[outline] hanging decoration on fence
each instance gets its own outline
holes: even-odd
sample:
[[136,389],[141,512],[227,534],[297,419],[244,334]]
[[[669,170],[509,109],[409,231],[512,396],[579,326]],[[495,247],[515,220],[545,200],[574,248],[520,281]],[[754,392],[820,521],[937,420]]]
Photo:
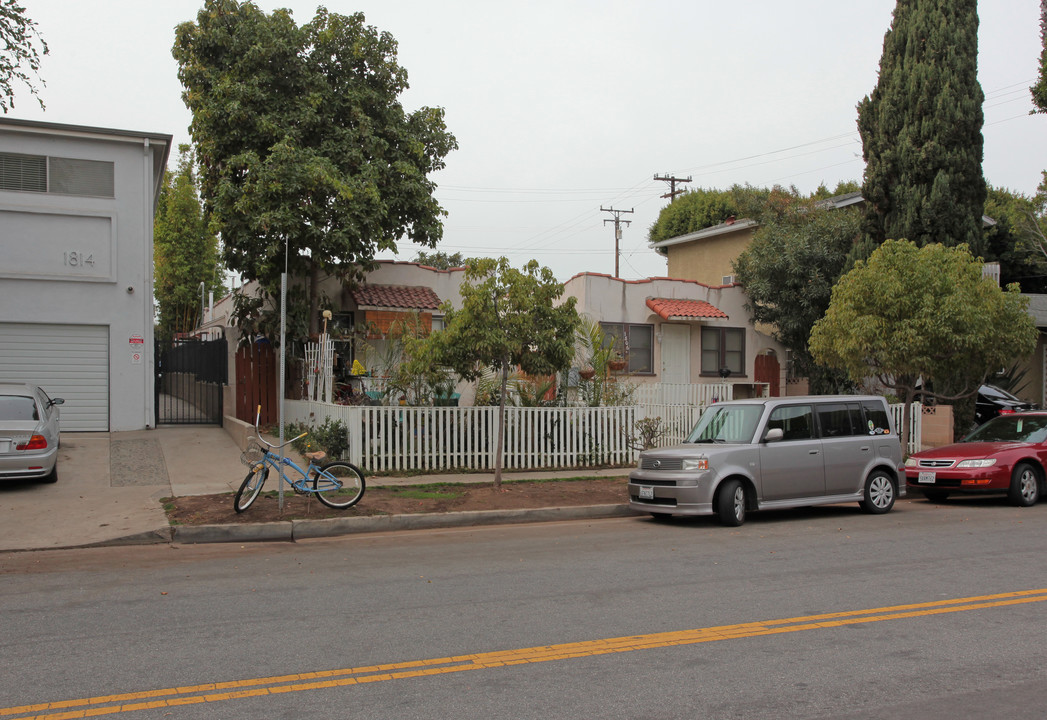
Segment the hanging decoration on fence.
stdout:
[[332,314],[330,310],[324,310],[324,326],[317,342],[310,342],[305,344],[307,399],[313,401],[331,403],[333,396],[333,368],[334,352],[333,341],[327,331],[327,321],[331,318]]

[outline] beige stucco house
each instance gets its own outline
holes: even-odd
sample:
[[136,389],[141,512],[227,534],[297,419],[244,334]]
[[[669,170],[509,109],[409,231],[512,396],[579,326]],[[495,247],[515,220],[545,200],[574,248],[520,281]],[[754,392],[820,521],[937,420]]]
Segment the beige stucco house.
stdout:
[[667,273],[669,277],[693,280],[712,286],[730,284],[734,282],[733,262],[750,244],[759,224],[755,220],[730,218],[723,223],[694,232],[651,244],[652,249],[667,258]]
[[599,322],[607,335],[621,339],[627,365],[625,373],[635,383],[654,382],[692,384],[720,382],[725,379],[734,386],[736,398],[780,394],[785,385],[785,348],[769,336],[754,328],[744,307],[746,300],[743,288],[737,284],[706,284],[698,281],[667,278],[624,280],[603,274],[582,273],[565,282],[565,296],[575,296],[579,313]]

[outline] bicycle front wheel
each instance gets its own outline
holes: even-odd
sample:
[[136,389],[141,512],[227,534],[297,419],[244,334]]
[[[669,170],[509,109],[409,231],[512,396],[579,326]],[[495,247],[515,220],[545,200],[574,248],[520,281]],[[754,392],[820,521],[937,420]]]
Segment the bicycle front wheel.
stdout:
[[237,513],[243,512],[253,503],[260,493],[269,473],[269,467],[263,462],[258,462],[248,473],[236,494],[234,500],[234,508]]
[[313,479],[313,488],[317,497],[323,504],[336,509],[346,509],[353,506],[362,498],[365,488],[364,474],[356,467],[350,463],[337,461],[325,465],[318,469]]

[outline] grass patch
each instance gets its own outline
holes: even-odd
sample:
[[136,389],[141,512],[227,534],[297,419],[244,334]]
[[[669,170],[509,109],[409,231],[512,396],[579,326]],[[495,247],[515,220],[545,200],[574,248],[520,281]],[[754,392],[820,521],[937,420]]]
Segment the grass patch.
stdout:
[[415,486],[388,487],[391,492],[400,497],[416,500],[452,500],[461,497],[465,494],[464,490],[458,491],[447,488],[437,488],[427,489]]

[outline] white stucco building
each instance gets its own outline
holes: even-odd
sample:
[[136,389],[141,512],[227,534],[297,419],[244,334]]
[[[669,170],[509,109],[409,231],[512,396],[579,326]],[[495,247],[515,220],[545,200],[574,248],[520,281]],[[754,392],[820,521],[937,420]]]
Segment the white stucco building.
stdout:
[[0,117],[0,381],[23,381],[41,385],[50,395],[64,397],[61,428],[65,431],[124,431],[151,427],[154,422],[153,335],[153,213],[172,143],[169,135],[26,121]]

